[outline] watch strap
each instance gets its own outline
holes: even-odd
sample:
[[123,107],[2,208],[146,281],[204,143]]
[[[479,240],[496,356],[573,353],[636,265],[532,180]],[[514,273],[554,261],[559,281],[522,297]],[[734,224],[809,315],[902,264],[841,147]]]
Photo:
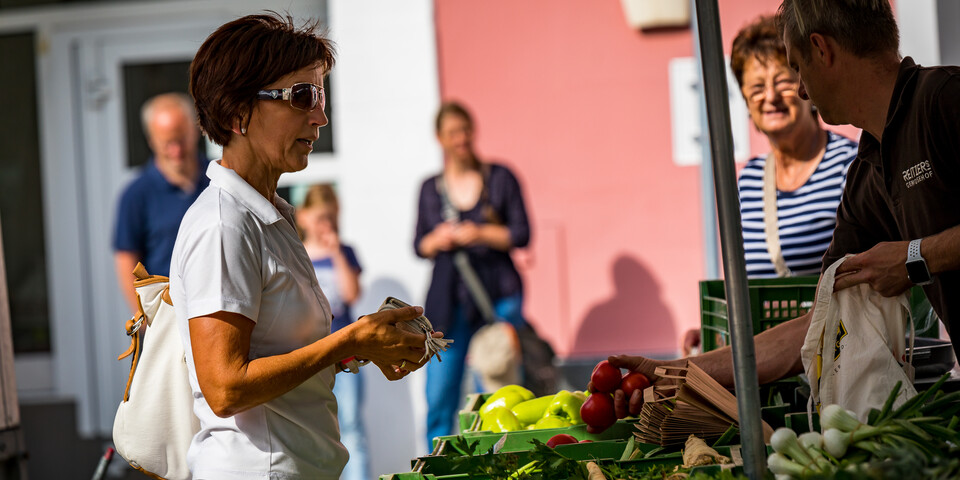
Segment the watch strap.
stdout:
[[[921,243],[922,239],[914,239],[908,243],[907,261],[908,279],[916,285],[927,285],[932,283],[933,279],[925,260],[921,254]],[[914,264],[914,268],[923,268],[924,274],[919,278],[913,278],[910,274],[910,266]]]
[[923,260],[921,253],[920,247],[922,239],[915,239],[909,242],[907,256],[907,262],[918,260]]

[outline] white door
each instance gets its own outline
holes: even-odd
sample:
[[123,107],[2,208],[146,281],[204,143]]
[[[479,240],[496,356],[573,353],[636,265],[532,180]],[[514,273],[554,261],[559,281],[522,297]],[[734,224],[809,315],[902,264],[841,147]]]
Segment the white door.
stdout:
[[[59,393],[77,398],[80,433],[110,435],[116,406],[121,397],[130,367],[129,360],[118,361],[116,357],[130,345],[122,327],[130,314],[117,286],[111,244],[118,198],[123,186],[133,178],[145,158],[131,158],[129,142],[141,142],[138,109],[145,91],[177,81],[179,73],[164,82],[161,76],[183,71],[181,88],[187,88],[186,67],[203,40],[220,25],[241,15],[262,11],[269,2],[245,1],[196,2],[181,10],[176,3],[138,4],[110,9],[113,21],[98,19],[66,21],[45,30],[50,49],[41,61],[41,74],[51,85],[40,97],[44,117],[45,181],[50,198],[47,204],[59,206],[48,211],[48,224],[52,229],[52,263],[66,273],[53,278],[53,382]],[[323,16],[323,3],[302,1],[285,7],[295,18]],[[126,98],[133,91],[135,98]],[[57,239],[78,239],[72,242]]]

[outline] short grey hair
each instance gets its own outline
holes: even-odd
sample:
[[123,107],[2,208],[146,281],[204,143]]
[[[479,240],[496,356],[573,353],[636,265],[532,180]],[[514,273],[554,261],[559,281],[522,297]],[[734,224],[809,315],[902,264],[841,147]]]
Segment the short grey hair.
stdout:
[[859,57],[868,57],[892,52],[897,54],[899,47],[899,31],[890,5],[888,0],[783,0],[777,12],[778,31],[804,59],[809,59],[810,51],[808,39],[811,34],[816,33],[832,37],[842,47]]
[[175,106],[179,108],[193,124],[197,124],[197,115],[193,100],[189,95],[179,92],[170,92],[157,95],[147,100],[141,107],[141,123],[145,135],[149,138],[149,125],[158,108],[162,106]]

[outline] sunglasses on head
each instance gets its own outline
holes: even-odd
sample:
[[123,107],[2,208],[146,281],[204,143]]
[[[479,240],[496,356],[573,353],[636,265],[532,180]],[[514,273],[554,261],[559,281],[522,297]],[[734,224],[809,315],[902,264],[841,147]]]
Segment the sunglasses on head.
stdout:
[[318,108],[323,109],[325,106],[325,95],[323,87],[310,83],[297,83],[289,88],[264,90],[260,90],[257,94],[257,99],[264,100],[287,100],[293,108],[310,112]]

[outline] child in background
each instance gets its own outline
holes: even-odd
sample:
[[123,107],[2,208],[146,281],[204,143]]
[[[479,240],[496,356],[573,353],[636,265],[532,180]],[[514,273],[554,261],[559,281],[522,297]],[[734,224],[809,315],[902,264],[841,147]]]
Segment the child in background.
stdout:
[[[355,320],[350,309],[360,294],[359,279],[361,268],[352,248],[340,243],[338,228],[339,205],[335,192],[329,184],[310,186],[296,215],[304,246],[312,262],[320,286],[330,304],[333,316],[331,331],[335,331]],[[340,478],[348,480],[368,480],[367,442],[362,420],[361,410],[363,398],[363,386],[361,375],[345,373],[337,375],[333,391],[337,399],[341,439],[351,456]]]

